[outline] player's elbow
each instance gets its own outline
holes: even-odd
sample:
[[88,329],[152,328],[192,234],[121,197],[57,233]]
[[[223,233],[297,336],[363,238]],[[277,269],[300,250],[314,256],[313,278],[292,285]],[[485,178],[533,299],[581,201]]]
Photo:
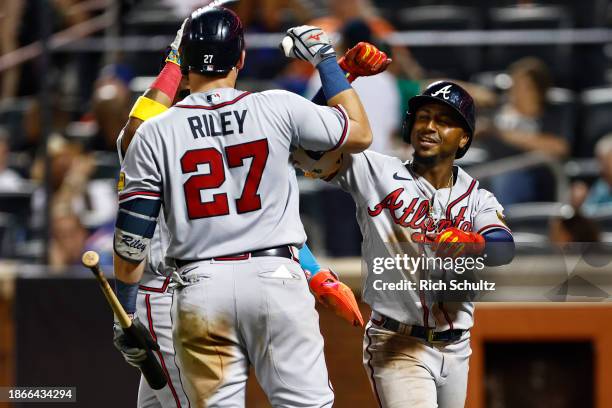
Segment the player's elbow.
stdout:
[[358,153],[363,151],[367,149],[371,144],[373,139],[371,129],[367,126],[363,126],[356,122],[351,124],[351,130],[348,139],[342,150],[350,153]]

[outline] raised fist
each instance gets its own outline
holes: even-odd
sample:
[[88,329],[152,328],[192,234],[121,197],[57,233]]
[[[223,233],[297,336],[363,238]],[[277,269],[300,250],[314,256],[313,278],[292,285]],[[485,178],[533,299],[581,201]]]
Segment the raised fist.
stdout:
[[344,54],[339,61],[340,68],[349,73],[348,80],[351,82],[361,76],[370,76],[378,74],[384,71],[392,61],[386,54],[370,43],[364,42],[360,42]]
[[335,58],[335,52],[327,35],[323,30],[317,27],[304,25],[288,29],[280,45],[281,49],[287,57],[296,58],[310,62],[315,67],[322,61],[329,58]]

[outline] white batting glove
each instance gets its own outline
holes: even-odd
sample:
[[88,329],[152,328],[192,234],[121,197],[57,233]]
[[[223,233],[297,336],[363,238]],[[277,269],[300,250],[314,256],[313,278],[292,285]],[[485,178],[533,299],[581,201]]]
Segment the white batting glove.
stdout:
[[181,64],[179,50],[183,34],[184,29],[188,18],[186,18],[182,23],[179,29],[178,29],[175,37],[171,44],[169,45],[170,49],[165,61],[168,62],[172,62],[180,66]]
[[335,58],[336,55],[328,35],[321,29],[317,27],[305,25],[291,28],[287,30],[286,34],[281,43],[281,48],[286,56],[303,60],[310,62],[315,67],[322,61],[329,58]]

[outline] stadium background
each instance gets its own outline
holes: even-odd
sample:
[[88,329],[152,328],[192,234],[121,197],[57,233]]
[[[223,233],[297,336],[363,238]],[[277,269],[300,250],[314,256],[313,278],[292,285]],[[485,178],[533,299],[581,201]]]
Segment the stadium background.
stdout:
[[[308,96],[317,86],[309,66],[284,59],[276,47],[286,27],[310,22],[337,34],[338,50],[360,40],[371,40],[388,51],[395,61],[384,75],[355,82],[373,124],[375,149],[409,159],[411,150],[399,141],[400,122],[408,99],[437,77],[462,80],[478,101],[478,121],[475,142],[461,164],[499,196],[520,248],[517,261],[503,270],[510,278],[532,274],[536,279],[558,271],[548,249],[574,242],[612,242],[612,44],[612,3],[607,0],[532,2],[528,1],[306,0],[242,0],[234,7],[247,26],[247,63],[237,86],[250,91],[281,87]],[[77,385],[79,406],[134,406],[138,375],[123,362],[111,343],[110,315],[95,283],[78,263],[84,249],[96,249],[109,266],[115,201],[115,177],[118,169],[114,140],[125,121],[132,103],[158,72],[163,51],[187,12],[203,3],[197,0],[2,0],[0,12],[0,385]],[[594,264],[578,260],[568,270],[568,276],[584,269],[600,291],[573,292],[569,279],[558,302],[481,303],[477,306],[468,400],[468,407],[612,407],[612,308],[607,305],[612,273],[608,251],[600,251],[605,261]],[[323,182],[300,178],[302,214],[313,252],[359,292],[361,287],[360,238],[350,197]],[[361,360],[361,330],[351,328],[325,310],[320,310],[330,374],[337,392],[337,407],[375,407]],[[248,407],[268,406],[257,386],[250,382]]]

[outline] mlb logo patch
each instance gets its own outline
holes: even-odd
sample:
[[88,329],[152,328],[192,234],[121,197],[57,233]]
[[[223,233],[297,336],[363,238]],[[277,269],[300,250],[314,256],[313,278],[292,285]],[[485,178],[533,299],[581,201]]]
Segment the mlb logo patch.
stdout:
[[219,93],[215,92],[215,93],[207,95],[206,98],[208,103],[213,103],[220,99],[221,95]]

